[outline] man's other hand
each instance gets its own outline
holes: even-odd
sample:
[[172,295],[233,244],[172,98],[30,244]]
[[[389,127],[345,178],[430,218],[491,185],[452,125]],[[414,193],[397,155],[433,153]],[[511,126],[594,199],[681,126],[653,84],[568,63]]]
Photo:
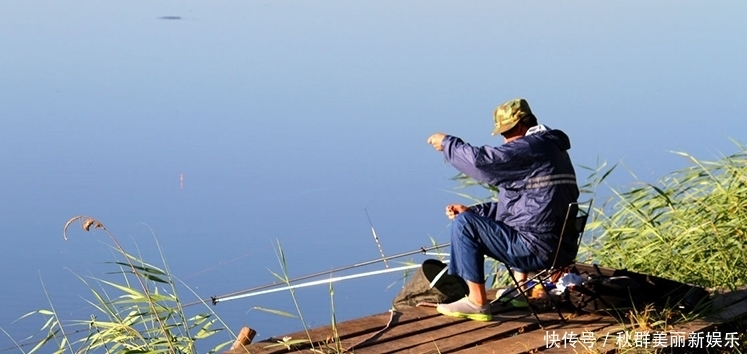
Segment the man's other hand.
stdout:
[[452,220],[460,213],[468,211],[468,207],[464,205],[460,204],[451,204],[446,206],[446,216],[451,220]]
[[437,133],[433,134],[429,137],[427,142],[434,147],[434,149],[438,151],[442,151],[443,150],[442,145],[443,139],[444,139],[446,135],[442,133]]

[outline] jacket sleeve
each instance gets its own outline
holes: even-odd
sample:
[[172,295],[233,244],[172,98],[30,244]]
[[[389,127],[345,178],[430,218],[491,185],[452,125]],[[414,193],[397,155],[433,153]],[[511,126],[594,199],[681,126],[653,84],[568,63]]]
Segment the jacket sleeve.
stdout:
[[497,147],[486,146],[476,147],[466,143],[457,137],[447,135],[442,142],[443,153],[447,161],[459,171],[480,182],[497,185],[506,180],[511,180],[522,177],[526,174],[525,170],[531,166],[531,161],[528,161],[526,154],[522,154],[518,149],[505,146]]
[[468,207],[468,210],[479,215],[485,217],[495,220],[499,212],[499,204],[495,202],[491,202],[487,203],[479,204]]

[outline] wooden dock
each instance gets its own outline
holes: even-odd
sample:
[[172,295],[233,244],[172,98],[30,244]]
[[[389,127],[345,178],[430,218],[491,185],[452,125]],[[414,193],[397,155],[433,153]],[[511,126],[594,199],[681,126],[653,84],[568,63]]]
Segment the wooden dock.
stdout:
[[[718,325],[743,320],[747,311],[747,288],[715,297],[710,316],[670,327],[663,332],[632,326],[629,320],[624,321],[605,315],[564,313],[569,319],[563,324],[553,309],[540,313],[544,328],[540,327],[529,310],[496,303],[492,308],[493,321],[481,322],[442,316],[433,307],[418,307],[399,312],[388,312],[338,323],[335,327],[327,326],[294,333],[278,338],[270,338],[230,351],[225,354],[306,353],[345,353],[368,354],[397,353],[533,353],[544,351],[551,353],[606,353],[629,352],[702,352],[708,345],[712,345],[713,352],[747,351],[743,326],[740,333]],[[283,345],[295,340],[307,340],[297,345]],[[313,349],[309,342],[308,338],[312,339]]]

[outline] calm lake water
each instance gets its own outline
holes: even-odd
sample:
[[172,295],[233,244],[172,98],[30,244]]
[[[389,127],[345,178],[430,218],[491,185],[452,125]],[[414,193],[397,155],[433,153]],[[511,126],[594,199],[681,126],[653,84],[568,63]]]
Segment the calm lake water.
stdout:
[[[111,240],[102,232],[83,232],[76,223],[64,241],[61,228],[73,215],[90,215],[103,222],[127,250],[154,264],[161,264],[156,238],[172,272],[198,295],[180,288],[184,302],[233,292],[276,281],[271,272],[279,272],[278,243],[282,246],[291,278],[381,257],[365,213],[370,215],[385,254],[390,255],[448,241],[448,223],[442,209],[448,203],[470,201],[455,194],[454,171],[425,142],[436,131],[454,134],[478,145],[501,143],[490,135],[494,106],[514,97],[525,96],[542,123],[568,132],[580,182],[603,160],[622,165],[609,181],[612,187],[628,186],[636,181],[650,182],[689,163],[669,151],[686,151],[706,160],[737,150],[729,138],[744,141],[747,84],[745,2],[695,4],[631,2],[617,4],[576,2],[557,4],[360,1],[305,2],[275,1],[218,2],[82,1],[71,3],[9,0],[0,5],[0,201],[0,327],[11,335],[0,335],[0,354],[41,327],[39,319],[13,320],[30,311],[53,307],[66,321],[90,318],[90,290],[76,277],[117,279]],[[233,331],[250,325],[261,338],[301,330],[301,321],[261,311],[257,307],[296,313],[290,294],[284,292],[221,303],[213,308]],[[398,273],[334,284],[334,312],[338,321],[387,311],[402,282]],[[296,292],[304,318],[311,327],[329,324],[332,308],[327,285]],[[384,269],[380,264],[354,271]],[[424,256],[401,259],[422,262]]]

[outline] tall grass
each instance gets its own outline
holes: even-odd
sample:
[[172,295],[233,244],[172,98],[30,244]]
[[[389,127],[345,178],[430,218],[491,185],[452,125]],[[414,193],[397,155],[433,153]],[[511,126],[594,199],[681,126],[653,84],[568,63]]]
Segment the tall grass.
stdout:
[[[52,299],[48,296],[49,308],[37,310],[21,316],[20,320],[35,316],[41,316],[44,323],[40,329],[41,336],[27,338],[22,341],[11,339],[22,353],[148,353],[216,353],[227,347],[237,336],[230,332],[230,340],[219,344],[208,350],[198,350],[197,343],[206,339],[227,328],[207,303],[200,301],[209,311],[188,316],[177,289],[177,279],[171,275],[161,248],[156,238],[156,245],[161,255],[162,266],[158,266],[145,262],[142,258],[127,252],[112,233],[98,220],[84,216],[76,216],[65,223],[63,235],[67,241],[68,227],[78,221],[84,231],[103,231],[115,245],[111,247],[121,259],[108,263],[116,267],[112,273],[120,276],[119,280],[74,275],[90,290],[93,300],[85,300],[94,310],[89,319],[65,320],[56,311]],[[314,353],[339,353],[346,352],[340,341],[334,307],[334,289],[331,281],[329,285],[332,331],[328,340],[317,343],[313,341],[296,296],[294,287],[289,289],[297,315],[273,309],[254,307],[254,309],[285,317],[299,318],[307,338],[284,337],[268,347],[307,348]],[[270,272],[289,288],[292,281],[288,275],[288,263],[283,249],[278,241],[277,249],[281,272]],[[10,336],[6,331],[0,328],[4,334]]]
[[[114,235],[98,220],[83,216],[76,216],[68,221],[64,227],[63,234],[66,240],[69,226],[78,221],[85,231],[99,230],[108,235],[114,244],[113,248],[120,259],[110,263],[121,278],[117,281],[96,277],[76,277],[90,289],[93,300],[85,300],[94,311],[88,320],[65,320],[55,311],[52,299],[48,299],[50,308],[32,312],[20,317],[41,316],[45,321],[41,329],[42,337],[16,344],[22,353],[87,353],[91,352],[122,353],[198,353],[196,343],[212,336],[223,329],[214,327],[218,323],[225,326],[206,304],[207,312],[191,315],[187,314],[177,291],[177,280],[171,275],[165,262],[161,267],[146,262],[140,258],[125,251]],[[227,341],[209,349],[207,353],[216,353],[231,342]],[[34,346],[24,352],[24,343],[30,343]]]
[[691,166],[673,172],[663,177],[656,184],[640,183],[624,190],[611,189],[612,199],[595,209],[595,220],[586,226],[593,239],[583,245],[582,258],[610,267],[623,268],[708,287],[720,287],[735,288],[747,284],[747,247],[747,152],[743,146],[739,145],[739,152],[714,161],[703,161],[683,152],[675,153],[691,162]]

